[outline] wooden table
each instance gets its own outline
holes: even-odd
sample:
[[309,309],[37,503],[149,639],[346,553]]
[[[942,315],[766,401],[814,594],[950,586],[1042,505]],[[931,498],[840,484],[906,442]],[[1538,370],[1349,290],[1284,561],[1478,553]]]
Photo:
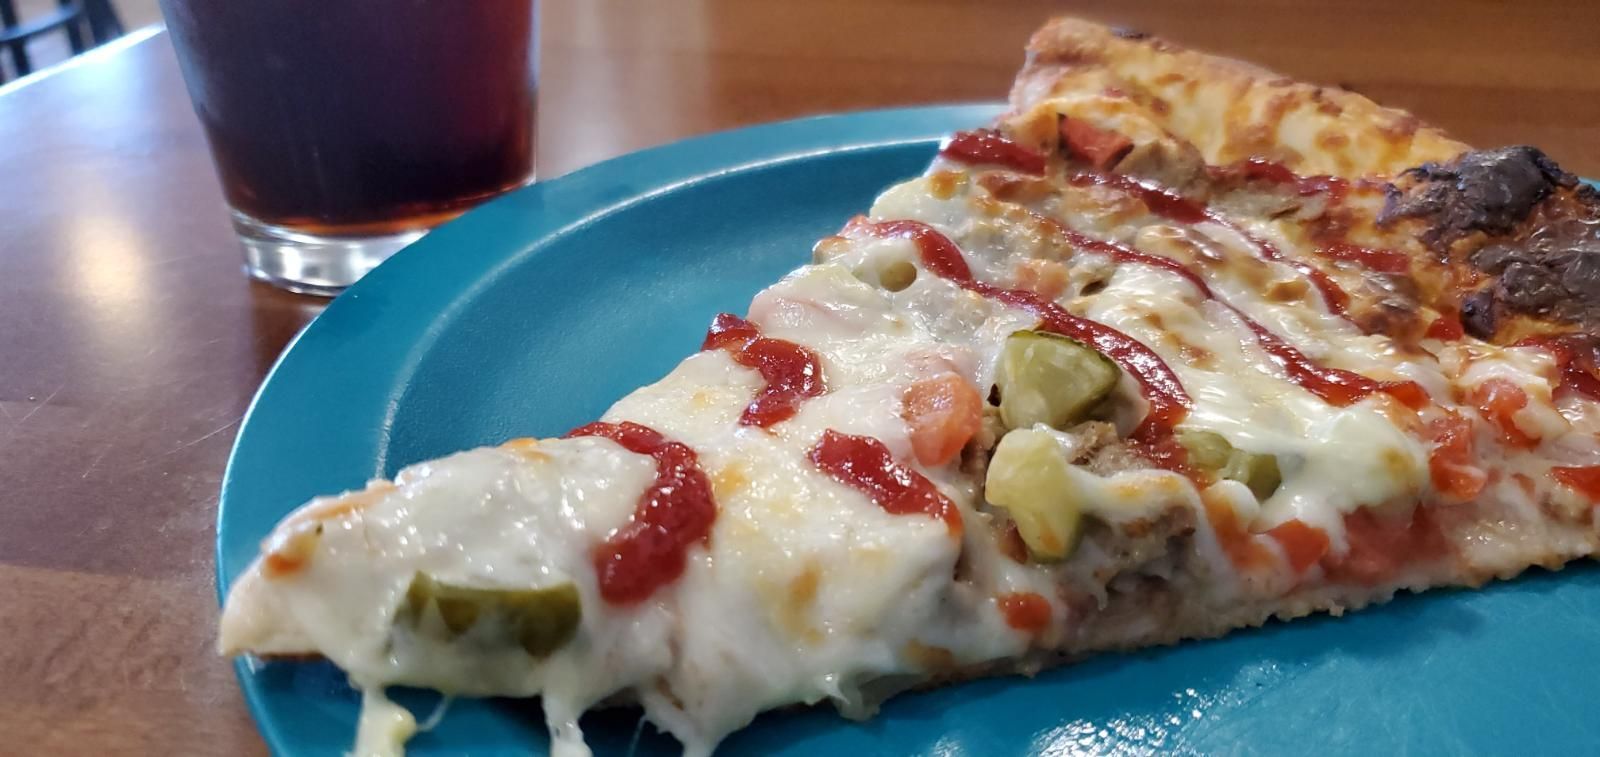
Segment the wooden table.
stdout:
[[[323,304],[245,281],[208,156],[164,33],[94,55],[88,62],[0,92],[0,734],[6,753],[250,754],[264,752],[226,662],[214,656],[213,532],[218,484],[240,417],[260,379],[288,340]],[[1580,0],[1523,4],[1437,0],[1409,4],[1403,17],[1382,0],[1334,3],[1258,0],[1201,5],[1184,0],[1120,3],[811,0],[643,2],[627,0],[545,0],[539,152],[542,173],[551,177],[605,157],[698,132],[819,112],[926,102],[996,99],[1005,92],[1027,33],[1051,13],[1071,10],[1254,60],[1299,76],[1348,86],[1413,111],[1476,144],[1539,143],[1574,171],[1600,176],[1600,5]]]

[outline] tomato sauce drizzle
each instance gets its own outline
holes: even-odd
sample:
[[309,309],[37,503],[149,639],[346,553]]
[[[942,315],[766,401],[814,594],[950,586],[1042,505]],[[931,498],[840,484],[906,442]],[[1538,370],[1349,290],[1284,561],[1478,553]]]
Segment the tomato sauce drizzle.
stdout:
[[1516,342],[1511,346],[1522,347],[1535,347],[1547,350],[1555,360],[1561,372],[1560,388],[1584,395],[1591,399],[1600,400],[1600,341],[1594,337],[1581,334],[1532,336]]
[[1041,153],[1022,146],[992,130],[961,131],[953,135],[940,151],[941,156],[954,161],[970,164],[990,164],[1003,166],[1026,174],[1043,175],[1046,167],[1046,157]]
[[1226,166],[1207,166],[1208,174],[1214,179],[1236,177],[1249,181],[1254,180],[1292,186],[1298,195],[1307,196],[1321,194],[1328,194],[1330,202],[1336,203],[1342,201],[1349,191],[1350,183],[1343,178],[1326,175],[1300,176],[1281,163],[1257,157],[1251,157]]
[[708,542],[717,511],[709,481],[699,466],[697,456],[687,445],[669,439],[647,426],[625,421],[620,423],[594,422],[568,432],[564,437],[603,437],[630,451],[655,458],[657,468],[655,480],[641,497],[629,522],[593,550],[591,557],[597,575],[600,594],[605,601],[623,606],[647,600],[657,589],[678,579],[686,568],[689,547]]
[[1025,633],[1038,634],[1049,627],[1052,617],[1052,609],[1048,601],[1042,596],[1033,592],[1020,592],[1000,595],[995,600],[1008,626]]
[[765,428],[794,416],[803,400],[819,396],[826,391],[820,359],[815,353],[793,342],[764,337],[753,323],[729,313],[722,313],[715,317],[702,346],[702,350],[723,349],[730,353],[737,364],[759,371],[766,383],[741,415],[741,425]]
[[1337,242],[1320,247],[1316,250],[1317,254],[1333,259],[1353,262],[1362,267],[1375,272],[1400,274],[1410,271],[1409,257],[1397,251],[1373,249],[1342,242]]
[[1351,297],[1324,272],[1304,262],[1288,258],[1274,245],[1251,234],[1230,219],[1220,215],[1202,204],[1163,189],[1146,185],[1128,176],[1096,173],[1082,173],[1070,178],[1068,182],[1076,186],[1107,186],[1139,198],[1154,214],[1171,221],[1188,224],[1210,221],[1234,231],[1257,248],[1260,258],[1288,265],[1304,275],[1320,293],[1330,311],[1341,316],[1345,315]]
[[871,437],[851,435],[828,429],[809,453],[809,459],[820,470],[834,480],[865,494],[877,505],[891,514],[923,514],[944,520],[953,536],[960,536],[963,524],[959,509],[926,478],[916,471],[897,462],[883,442]]
[[909,239],[917,246],[922,262],[928,270],[973,292],[1031,312],[1041,319],[1040,328],[1092,345],[1139,379],[1150,407],[1145,420],[1133,434],[1137,437],[1157,436],[1170,431],[1187,413],[1192,403],[1175,374],[1155,352],[1122,332],[1094,321],[1072,315],[1059,305],[1030,292],[1004,289],[975,280],[958,247],[950,239],[926,224],[916,221],[903,220],[860,224],[867,232],[880,237]]

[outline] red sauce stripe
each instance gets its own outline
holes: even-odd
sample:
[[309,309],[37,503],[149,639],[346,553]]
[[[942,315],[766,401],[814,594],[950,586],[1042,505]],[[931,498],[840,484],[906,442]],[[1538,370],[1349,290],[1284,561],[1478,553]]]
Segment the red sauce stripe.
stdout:
[[1237,177],[1247,181],[1261,181],[1289,186],[1302,196],[1321,194],[1327,195],[1331,203],[1339,203],[1345,198],[1350,188],[1350,182],[1343,178],[1326,175],[1300,176],[1281,163],[1258,157],[1252,157],[1224,166],[1207,166],[1207,173],[1214,179]]
[[728,313],[722,313],[715,317],[702,345],[702,350],[721,349],[728,351],[739,365],[756,370],[762,375],[765,384],[742,414],[740,424],[765,428],[795,416],[803,400],[820,396],[826,391],[820,358],[810,350],[791,341],[762,337],[758,328],[749,321]]
[[603,600],[625,606],[646,600],[658,589],[677,580],[685,570],[690,546],[707,544],[717,512],[709,481],[699,466],[696,454],[687,445],[671,440],[647,426],[627,421],[619,423],[595,422],[570,431],[565,437],[600,437],[609,439],[631,452],[652,457],[656,463],[656,478],[641,497],[629,522],[593,550],[591,556]]
[[963,527],[961,515],[955,504],[941,493],[933,483],[916,471],[897,462],[884,444],[873,437],[851,435],[828,429],[809,453],[809,459],[821,471],[834,480],[866,495],[877,505],[891,514],[922,514],[945,520],[952,535],[959,535]]
[[1343,317],[1351,297],[1332,278],[1322,271],[1304,262],[1288,258],[1274,245],[1251,234],[1237,224],[1200,203],[1160,188],[1150,186],[1126,176],[1096,173],[1083,173],[1070,178],[1069,183],[1080,187],[1094,185],[1111,187],[1141,200],[1151,212],[1165,219],[1179,223],[1192,224],[1208,220],[1228,228],[1238,234],[1256,247],[1261,258],[1289,265],[1307,278],[1318,291],[1330,311]]
[[1026,174],[1041,175],[1045,172],[1046,158],[1043,154],[1022,146],[992,130],[961,131],[953,135],[941,149],[940,156],[960,163],[983,165],[998,165]]

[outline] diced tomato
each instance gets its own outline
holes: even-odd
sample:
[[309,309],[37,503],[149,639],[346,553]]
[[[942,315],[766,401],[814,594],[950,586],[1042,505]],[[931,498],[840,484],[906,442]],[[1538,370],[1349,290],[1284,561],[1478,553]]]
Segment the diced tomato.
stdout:
[[1450,548],[1427,506],[1416,506],[1409,516],[1396,518],[1384,517],[1366,508],[1358,509],[1344,517],[1348,550],[1344,555],[1327,555],[1321,562],[1331,580],[1373,586],[1392,579],[1401,567],[1407,564],[1433,561],[1448,555]]
[[1429,430],[1436,445],[1429,459],[1430,478],[1436,491],[1450,502],[1466,502],[1476,497],[1487,483],[1487,474],[1473,463],[1472,435],[1473,428],[1470,420],[1448,410],[1447,415],[1430,422]]
[[1387,381],[1377,382],[1378,390],[1390,395],[1412,410],[1420,410],[1431,403],[1431,398],[1419,383],[1407,380]]
[[1579,492],[1593,502],[1600,503],[1600,466],[1582,466],[1580,467],[1555,467],[1551,469],[1552,476],[1561,483]]
[[1238,518],[1231,506],[1215,497],[1203,495],[1202,499],[1208,520],[1221,548],[1236,568],[1243,573],[1273,566],[1276,557],[1270,549],[1256,538]]
[[1542,348],[1549,352],[1556,362],[1561,374],[1560,388],[1565,391],[1575,392],[1600,401],[1600,339],[1582,334],[1532,336],[1518,341],[1513,346]]
[[1496,377],[1487,380],[1475,387],[1468,395],[1468,400],[1482,411],[1485,417],[1495,425],[1503,442],[1511,447],[1530,448],[1537,445],[1539,437],[1529,435],[1515,424],[1515,414],[1528,405],[1528,397],[1523,389],[1507,379]]
[[1060,123],[1059,130],[1062,144],[1069,156],[1083,160],[1097,170],[1104,170],[1114,165],[1129,153],[1134,145],[1130,139],[1117,132],[1100,128],[1082,120],[1063,117]]
[[983,398],[972,384],[957,374],[948,372],[913,383],[904,393],[902,416],[909,425],[912,448],[919,463],[929,466],[943,465],[955,457],[981,427]]
[[1458,317],[1450,314],[1441,314],[1430,324],[1425,333],[1425,337],[1447,341],[1452,341],[1464,337],[1464,328]]
[[997,603],[1008,625],[1020,631],[1036,634],[1049,627],[1052,617],[1052,610],[1048,600],[1036,593],[1024,592],[1005,594],[997,597]]
[[1327,553],[1330,547],[1330,540],[1325,532],[1298,520],[1290,520],[1266,532],[1279,542],[1293,570],[1298,574],[1317,564]]

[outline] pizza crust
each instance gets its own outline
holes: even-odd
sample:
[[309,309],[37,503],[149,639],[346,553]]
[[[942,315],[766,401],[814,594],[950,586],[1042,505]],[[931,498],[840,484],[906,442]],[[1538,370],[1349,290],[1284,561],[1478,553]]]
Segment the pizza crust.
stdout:
[[1470,148],[1404,111],[1382,107],[1357,93],[1299,82],[1262,68],[1231,59],[1179,48],[1160,39],[1074,19],[1055,19],[1036,32],[1028,45],[1028,58],[1011,91],[1009,121],[1026,121],[1036,109],[1050,109],[1065,97],[1097,91],[1138,104],[1142,116],[1178,140],[1194,144],[1207,164],[1220,165],[1257,156],[1274,160],[1303,175],[1324,174],[1349,178],[1394,174],[1428,161],[1446,161]]

